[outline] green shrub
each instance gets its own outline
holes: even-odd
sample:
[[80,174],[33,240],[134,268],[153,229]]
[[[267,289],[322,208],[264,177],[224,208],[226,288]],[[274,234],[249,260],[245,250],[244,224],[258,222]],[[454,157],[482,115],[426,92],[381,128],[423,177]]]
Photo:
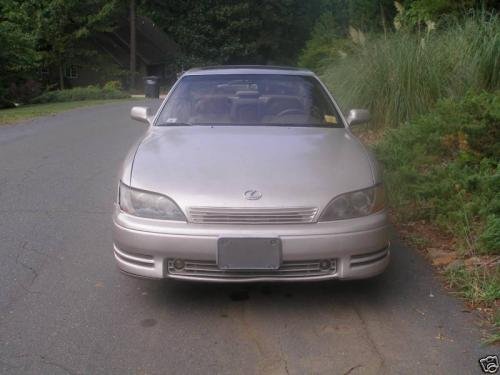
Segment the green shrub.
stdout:
[[13,102],[20,103],[28,103],[34,98],[40,95],[42,91],[41,83],[33,80],[29,79],[28,80],[17,82],[12,82],[7,93],[6,98]]
[[402,220],[412,220],[423,219],[431,221],[452,234],[458,239],[464,252],[500,254],[500,133],[500,92],[492,93],[484,93],[478,94],[469,93],[462,99],[448,99],[439,101],[434,110],[399,128],[387,130],[383,140],[376,147],[376,152],[385,169],[385,176],[391,202]]
[[496,215],[493,214],[488,216],[486,220],[486,224],[483,232],[479,238],[481,245],[482,249],[484,249],[484,252],[499,252],[500,246],[500,214],[497,213]]
[[116,80],[112,80],[105,83],[103,87],[103,90],[110,91],[121,91],[122,89],[122,85],[120,81]]
[[46,92],[32,100],[31,103],[36,104],[42,103],[63,102],[85,100],[110,99],[120,99],[129,97],[129,95],[125,92],[112,88],[113,84],[112,84],[107,87],[100,88],[96,86],[78,87],[72,89],[51,91]]
[[461,97],[470,89],[491,91],[500,88],[500,21],[496,14],[481,13],[473,15],[462,21],[449,21],[438,30],[422,33],[398,32],[368,37],[368,41],[354,49],[344,58],[332,60],[322,74],[322,78],[338,98],[344,109],[356,107],[369,108],[372,112],[375,124],[379,126],[396,126],[430,110],[441,97]]
[[298,66],[306,67],[317,72],[321,71],[330,64],[339,59],[348,52],[352,51],[353,47],[348,40],[342,39],[337,36],[340,34],[339,28],[337,27],[334,15],[330,13],[325,13],[319,18],[305,47],[301,52],[298,62]]

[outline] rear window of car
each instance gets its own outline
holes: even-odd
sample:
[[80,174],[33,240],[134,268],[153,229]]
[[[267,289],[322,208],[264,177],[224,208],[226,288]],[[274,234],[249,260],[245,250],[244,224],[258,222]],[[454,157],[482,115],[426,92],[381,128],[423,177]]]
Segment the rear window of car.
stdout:
[[317,79],[311,76],[268,74],[222,74],[220,75],[195,75],[183,77],[170,96],[162,110],[156,123],[157,126],[194,125],[224,125],[299,126],[344,127],[331,100]]

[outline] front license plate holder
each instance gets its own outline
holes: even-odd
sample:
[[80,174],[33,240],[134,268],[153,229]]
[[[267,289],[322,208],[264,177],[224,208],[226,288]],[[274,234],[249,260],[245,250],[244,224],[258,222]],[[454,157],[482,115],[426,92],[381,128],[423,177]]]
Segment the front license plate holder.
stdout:
[[274,270],[279,268],[281,264],[282,245],[280,238],[218,238],[217,264],[219,268],[225,270]]

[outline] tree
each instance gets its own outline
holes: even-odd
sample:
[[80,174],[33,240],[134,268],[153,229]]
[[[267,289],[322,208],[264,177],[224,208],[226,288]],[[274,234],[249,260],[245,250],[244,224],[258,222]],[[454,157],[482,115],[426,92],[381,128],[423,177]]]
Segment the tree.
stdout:
[[356,44],[363,45],[364,32],[378,32],[383,31],[387,33],[388,23],[390,23],[395,12],[393,0],[326,0],[323,6],[324,12],[318,19],[312,29],[310,37],[301,53],[298,63],[302,66],[318,71],[334,61],[352,52]]
[[364,32],[376,32],[383,31],[388,20],[390,21],[395,14],[394,0],[326,0],[324,5],[325,9],[325,13],[331,14],[335,20],[338,30],[338,36],[347,36],[349,32],[349,27],[353,27]]
[[301,53],[298,61],[298,65],[317,71],[321,70],[325,64],[328,64],[341,57],[341,53],[346,52],[348,45],[344,38],[339,37],[343,34],[342,28],[338,23],[339,18],[330,12],[326,12],[317,20],[310,37]]
[[494,11],[499,9],[500,3],[490,0],[401,0],[394,3],[399,12],[394,20],[396,27],[411,31],[424,29],[435,28],[438,21],[448,18],[456,18],[461,16],[473,9],[489,11]]
[[22,26],[26,20],[26,15],[17,7],[12,2],[5,0],[0,0],[0,99],[0,108],[10,105],[6,99],[7,88],[11,82],[15,82],[20,79],[27,78],[32,70],[36,68],[39,57],[35,49],[35,41],[31,34],[25,30]]
[[237,1],[211,0],[203,1],[193,0],[177,1],[143,0],[139,8],[143,14],[148,15],[170,36],[176,41],[185,53],[184,65],[247,63],[293,63],[306,40],[316,19],[322,12],[323,0],[304,1],[300,0],[243,0]]
[[44,64],[57,67],[59,74],[59,88],[64,89],[64,66],[65,62],[74,60],[79,57],[88,55],[92,51],[82,43],[95,31],[109,31],[114,27],[110,21],[120,8],[121,0],[27,0],[15,2],[21,11],[28,15],[33,37]]
[[130,87],[131,89],[135,88],[136,68],[136,0],[130,0],[129,7],[129,13],[130,35],[130,68],[129,66],[130,74]]

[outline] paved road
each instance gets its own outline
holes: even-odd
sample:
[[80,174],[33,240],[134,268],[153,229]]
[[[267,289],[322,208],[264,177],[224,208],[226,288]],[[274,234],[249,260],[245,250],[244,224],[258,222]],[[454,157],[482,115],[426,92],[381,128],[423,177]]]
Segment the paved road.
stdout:
[[461,303],[444,292],[426,262],[414,251],[394,240],[393,261],[387,273],[375,280],[352,283],[333,282],[295,285],[283,284],[261,284],[246,286],[226,286],[140,280],[127,277],[116,270],[112,253],[110,219],[117,169],[128,148],[146,128],[128,118],[130,102],[77,110],[23,124],[0,127],[0,373],[5,374],[311,374],[369,374],[386,373],[455,374],[480,373],[477,360],[481,354],[498,352],[498,348],[483,348],[473,314],[464,312]]

